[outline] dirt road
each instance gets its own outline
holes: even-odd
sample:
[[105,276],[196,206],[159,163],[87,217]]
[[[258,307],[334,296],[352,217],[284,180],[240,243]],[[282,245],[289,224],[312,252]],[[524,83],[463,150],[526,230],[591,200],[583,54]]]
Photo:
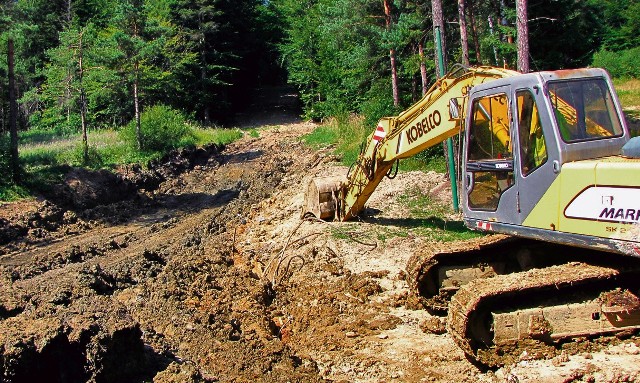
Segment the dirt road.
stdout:
[[[394,182],[385,180],[368,203],[379,218],[370,222],[330,224],[300,220],[304,186],[312,176],[346,173],[345,169],[333,163],[329,150],[315,152],[300,144],[300,136],[314,129],[313,123],[288,122],[260,130],[258,139],[249,136],[225,148],[216,147],[175,153],[148,170],[136,168],[121,169],[116,179],[97,173],[73,173],[49,199],[1,205],[0,214],[0,377],[7,382],[297,382],[628,382],[640,380],[640,349],[635,341],[616,342],[601,351],[558,356],[547,360],[524,354],[519,363],[493,371],[483,371],[469,362],[441,327],[441,319],[413,307],[404,278],[408,258],[430,245],[430,240],[416,235],[399,218],[409,214],[396,198],[402,190],[417,189],[448,202],[446,183],[441,174],[413,172],[400,174]],[[389,227],[401,228],[406,235],[388,236]],[[99,189],[111,190],[110,201]]]

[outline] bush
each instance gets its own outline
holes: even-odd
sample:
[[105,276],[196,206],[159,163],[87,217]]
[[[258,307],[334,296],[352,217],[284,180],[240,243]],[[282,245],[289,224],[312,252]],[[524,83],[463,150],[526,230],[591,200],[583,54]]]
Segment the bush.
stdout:
[[[178,111],[163,105],[157,105],[148,109],[141,114],[141,145],[140,150],[148,152],[163,152],[180,146],[181,141],[185,141],[188,137],[192,135],[191,128],[187,125],[185,117]],[[121,136],[124,141],[137,148],[138,144],[135,129],[135,120],[132,120],[121,132]]]
[[594,53],[593,66],[605,68],[609,72],[612,77],[619,78],[626,78],[631,77],[636,78],[640,78],[640,60],[637,59],[640,57],[640,47],[638,47],[615,52],[604,50]]
[[[0,136],[0,174],[11,175],[10,153],[10,149],[9,140],[8,134],[2,133]],[[0,177],[0,185],[6,184],[10,181],[11,177],[9,176]]]
[[75,166],[82,166],[90,168],[100,168],[103,164],[103,160],[96,146],[94,145],[89,145],[87,148],[87,157],[85,162],[84,153],[84,145],[81,143],[79,143],[74,146],[73,150],[67,152],[63,163],[68,163]]

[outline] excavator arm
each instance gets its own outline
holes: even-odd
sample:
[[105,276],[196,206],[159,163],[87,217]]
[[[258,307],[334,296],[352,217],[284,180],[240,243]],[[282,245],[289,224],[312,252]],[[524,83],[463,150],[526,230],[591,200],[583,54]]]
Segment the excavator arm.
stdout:
[[[370,135],[357,160],[350,168],[346,180],[333,178],[313,179],[307,190],[303,215],[310,213],[322,219],[334,219],[345,221],[359,214],[368,199],[382,179],[391,172],[394,165],[398,160],[410,157],[463,131],[463,113],[469,89],[475,85],[496,79],[513,76],[519,73],[514,71],[491,67],[457,67],[436,82],[420,100],[397,116],[381,118],[374,132]],[[486,112],[485,118],[491,119],[490,113]],[[494,132],[499,137],[499,132]]]

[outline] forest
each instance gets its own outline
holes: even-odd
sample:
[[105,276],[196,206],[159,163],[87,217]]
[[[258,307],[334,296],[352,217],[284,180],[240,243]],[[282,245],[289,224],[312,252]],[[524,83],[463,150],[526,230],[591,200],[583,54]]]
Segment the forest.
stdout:
[[[441,8],[446,65],[449,69],[458,63],[517,68],[517,17],[515,0],[446,0],[11,0],[2,2],[0,13],[0,120],[3,174],[8,174],[11,155],[11,127],[22,137],[28,132],[48,132],[49,136],[84,135],[84,160],[88,159],[86,131],[133,129],[133,145],[145,149],[140,133],[142,121],[177,118],[204,127],[234,126],[233,114],[246,110],[255,88],[289,84],[299,92],[304,117],[317,120],[356,113],[371,121],[406,108],[436,79],[433,19],[434,4]],[[607,68],[614,77],[640,78],[640,3],[634,0],[526,0],[530,70],[547,70],[595,65]]]

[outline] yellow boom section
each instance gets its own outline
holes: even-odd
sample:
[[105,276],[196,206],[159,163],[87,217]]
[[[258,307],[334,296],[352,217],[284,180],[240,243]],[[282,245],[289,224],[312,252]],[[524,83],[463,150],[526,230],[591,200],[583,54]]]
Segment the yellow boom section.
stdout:
[[435,83],[422,99],[396,117],[389,117],[381,119],[376,129],[368,138],[368,143],[359,156],[358,160],[353,164],[337,198],[336,217],[340,220],[345,221],[358,214],[383,177],[391,170],[395,161],[412,156],[461,132],[463,118],[462,113],[469,89],[475,85],[496,79],[517,75],[519,72],[493,67],[475,67],[455,70],[449,73]]

